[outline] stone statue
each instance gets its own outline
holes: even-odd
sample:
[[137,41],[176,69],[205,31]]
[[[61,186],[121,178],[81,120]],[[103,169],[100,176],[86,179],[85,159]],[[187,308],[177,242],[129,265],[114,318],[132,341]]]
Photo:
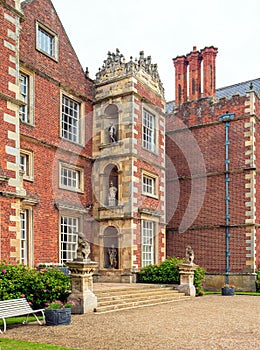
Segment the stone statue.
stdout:
[[109,189],[109,206],[115,206],[116,204],[116,198],[117,188],[114,186],[112,181],[111,181]]
[[116,268],[117,266],[117,251],[113,244],[108,250],[110,265],[111,268]]
[[111,124],[108,130],[109,130],[110,142],[113,143],[117,141],[116,138],[116,129],[114,125],[113,124],[112,122]]
[[90,251],[90,246],[83,233],[79,233],[78,236],[78,243],[77,252],[77,256],[76,260],[81,260],[79,261],[85,260],[89,260],[88,255],[89,257]]
[[194,260],[194,253],[191,247],[192,246],[188,246],[187,245],[186,250],[185,262],[192,265]]

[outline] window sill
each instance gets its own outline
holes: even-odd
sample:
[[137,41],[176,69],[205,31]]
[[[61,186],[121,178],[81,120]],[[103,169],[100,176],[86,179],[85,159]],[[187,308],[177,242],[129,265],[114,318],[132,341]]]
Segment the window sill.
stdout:
[[31,176],[25,176],[24,174],[23,179],[23,180],[31,182],[35,181],[33,180],[35,179]]
[[85,145],[82,143],[73,141],[69,139],[65,138],[61,136],[61,138],[60,136],[61,140],[65,141],[80,147],[84,148]]
[[63,190],[67,190],[68,191],[77,193],[84,194],[84,191],[80,189],[75,188],[67,187],[61,185],[60,184],[59,189]]
[[159,199],[157,195],[155,195],[148,193],[144,193],[143,191],[142,195],[148,197],[155,199],[159,200],[157,199]]
[[154,155],[157,156],[158,156],[158,149],[156,148],[155,150],[151,150],[142,146],[142,149],[147,152],[149,152],[149,153]]
[[57,56],[53,56],[49,54],[45,51],[41,50],[40,48],[36,48],[36,50],[44,55],[49,58],[58,63],[58,58]]
[[20,117],[20,122],[24,125],[31,127],[34,127],[35,126],[34,123],[30,122],[27,122],[23,121]]

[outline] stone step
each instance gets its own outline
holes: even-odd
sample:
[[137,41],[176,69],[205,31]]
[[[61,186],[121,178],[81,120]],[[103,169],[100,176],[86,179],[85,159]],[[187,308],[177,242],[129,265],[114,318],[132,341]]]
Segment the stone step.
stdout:
[[[134,297],[140,295],[154,295],[162,293],[162,289],[130,289],[128,290],[116,290],[100,291],[94,292],[96,296],[103,299],[107,298],[116,297],[120,298],[129,297]],[[164,293],[168,291],[172,293],[177,293],[179,292],[170,288],[166,288],[163,290],[163,294]]]
[[179,295],[181,296],[169,297],[164,297],[153,299],[149,299],[136,301],[132,302],[117,304],[112,304],[104,306],[98,306],[96,310],[95,311],[97,314],[116,311],[127,310],[136,308],[152,306],[160,304],[170,303],[173,302],[182,301],[190,298],[189,296]]
[[98,296],[98,305],[99,307],[108,305],[112,304],[114,305],[122,303],[132,303],[145,300],[156,300],[156,299],[160,300],[160,299],[169,297],[170,298],[183,296],[184,294],[176,292],[177,291],[164,291],[166,292],[156,293],[138,293],[127,295],[114,296],[110,296],[99,298]]
[[177,301],[191,298],[184,295],[184,294],[174,290],[172,286],[159,286],[155,285],[145,286],[141,285],[134,287],[122,288],[118,287],[114,289],[107,289],[95,291],[98,301],[97,309],[94,311],[97,313],[103,313],[130,309],[155,305]]

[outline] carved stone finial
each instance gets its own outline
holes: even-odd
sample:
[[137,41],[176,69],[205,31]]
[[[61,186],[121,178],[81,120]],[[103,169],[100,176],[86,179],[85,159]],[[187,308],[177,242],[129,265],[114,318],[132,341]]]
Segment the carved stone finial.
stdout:
[[151,56],[145,57],[144,55],[144,51],[140,51],[139,59],[135,59],[134,62],[132,55],[129,62],[126,62],[124,57],[117,48],[115,54],[108,51],[108,55],[101,69],[96,75],[96,82],[97,84],[106,82],[112,79],[129,74],[139,75],[142,70],[146,74],[147,78],[150,76],[152,86],[163,96],[164,94],[164,89],[160,79],[159,74],[157,68],[157,64],[152,64]]

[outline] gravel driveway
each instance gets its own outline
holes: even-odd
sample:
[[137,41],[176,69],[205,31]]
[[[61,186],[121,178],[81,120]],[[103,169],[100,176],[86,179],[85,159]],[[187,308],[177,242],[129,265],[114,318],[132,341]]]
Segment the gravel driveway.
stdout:
[[198,298],[174,302],[166,304],[124,311],[102,314],[73,315],[71,324],[66,326],[42,327],[35,323],[22,326],[9,327],[5,335],[1,335],[1,337],[53,344],[87,350],[164,350],[168,349],[189,350],[217,349],[248,350],[255,350],[260,347],[260,297],[246,296],[231,296],[211,295]]

